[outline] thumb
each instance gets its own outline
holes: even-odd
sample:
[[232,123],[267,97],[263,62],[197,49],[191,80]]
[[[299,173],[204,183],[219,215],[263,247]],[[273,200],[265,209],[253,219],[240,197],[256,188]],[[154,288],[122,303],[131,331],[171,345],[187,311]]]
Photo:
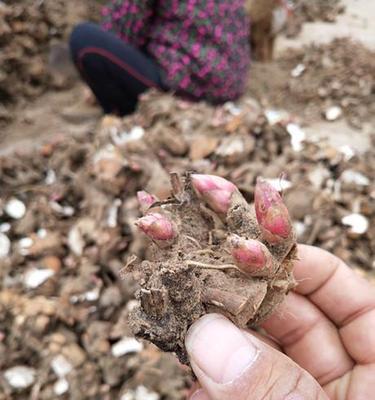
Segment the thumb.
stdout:
[[266,344],[249,333],[239,329],[223,316],[216,314],[211,314],[203,317],[190,328],[186,340],[186,346],[190,359],[192,367],[205,392],[211,400],[260,400],[269,399],[292,400],[323,400],[328,399],[323,390],[313,377],[282,353]]

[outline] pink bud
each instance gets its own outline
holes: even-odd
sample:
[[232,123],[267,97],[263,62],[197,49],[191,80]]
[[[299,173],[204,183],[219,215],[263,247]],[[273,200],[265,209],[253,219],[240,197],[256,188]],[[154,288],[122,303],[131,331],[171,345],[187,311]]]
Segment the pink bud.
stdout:
[[271,185],[261,178],[258,178],[255,190],[255,206],[256,216],[265,240],[272,244],[277,244],[288,239],[291,233],[292,229],[289,213],[278,191]]
[[256,240],[249,239],[247,240],[236,235],[232,235],[229,239],[231,250],[232,257],[234,258],[236,265],[246,273],[253,274],[261,271],[268,270],[272,268],[272,255],[264,244]]
[[175,231],[172,222],[165,216],[161,214],[157,213],[151,213],[139,219],[136,224],[144,233],[154,240],[172,240],[175,236]]
[[191,176],[192,185],[198,196],[202,198],[214,211],[225,214],[228,210],[233,193],[237,190],[235,185],[225,179],[218,176],[210,175],[201,175],[195,174]]
[[137,194],[138,201],[142,212],[146,212],[158,199],[153,195],[152,195],[145,191],[138,191]]

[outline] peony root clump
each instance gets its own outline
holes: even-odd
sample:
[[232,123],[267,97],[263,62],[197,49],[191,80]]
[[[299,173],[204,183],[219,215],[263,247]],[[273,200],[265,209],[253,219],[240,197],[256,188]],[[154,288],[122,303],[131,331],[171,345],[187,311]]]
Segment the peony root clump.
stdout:
[[148,192],[139,192],[138,199],[144,216],[137,221],[137,225],[151,240],[146,261],[138,263],[133,260],[129,262],[126,271],[133,274],[139,285],[137,296],[139,302],[131,316],[131,323],[136,335],[152,342],[165,351],[175,352],[183,363],[188,362],[184,345],[185,335],[191,324],[204,314],[212,312],[224,314],[241,328],[254,326],[267,317],[284,298],[286,294],[295,284],[292,273],[292,265],[296,255],[295,237],[288,211],[279,193],[266,181],[258,179],[255,189],[254,204],[249,205],[235,185],[221,177],[208,175],[188,174],[184,179],[172,174],[172,198],[162,202]]

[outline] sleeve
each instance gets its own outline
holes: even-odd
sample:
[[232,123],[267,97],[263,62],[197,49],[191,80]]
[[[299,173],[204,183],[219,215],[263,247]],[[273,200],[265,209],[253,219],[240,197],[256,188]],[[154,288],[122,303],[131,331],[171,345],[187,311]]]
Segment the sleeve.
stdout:
[[122,39],[128,43],[138,47],[143,47],[148,43],[151,20],[154,16],[155,4],[155,0],[112,0],[109,4],[102,9],[102,17],[103,19],[102,26],[104,30],[111,31],[116,34]]

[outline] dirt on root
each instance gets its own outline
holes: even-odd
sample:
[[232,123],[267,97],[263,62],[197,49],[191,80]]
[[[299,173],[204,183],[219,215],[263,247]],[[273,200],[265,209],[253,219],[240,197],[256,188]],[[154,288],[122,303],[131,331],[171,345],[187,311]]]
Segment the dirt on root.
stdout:
[[[192,186],[191,178],[188,174],[184,180],[174,174],[172,181],[175,190],[172,197],[163,202],[156,203],[147,210],[145,220],[155,218],[165,218],[173,223],[173,237],[168,240],[155,240],[147,251],[146,260],[141,263],[130,262],[125,270],[139,283],[140,289],[137,293],[139,304],[130,317],[133,330],[137,336],[149,340],[165,351],[176,353],[181,362],[188,364],[188,357],[185,348],[185,339],[188,328],[201,316],[208,313],[221,313],[230,319],[240,328],[255,327],[275,310],[295,284],[291,271],[293,262],[296,258],[295,239],[292,231],[282,242],[271,245],[266,242],[256,221],[254,208],[249,205],[237,190],[233,192],[229,201],[228,212],[224,214],[214,211],[198,197]],[[268,259],[263,265],[254,270],[245,272],[236,266],[231,253],[231,240],[262,240],[268,245],[261,251]]]

